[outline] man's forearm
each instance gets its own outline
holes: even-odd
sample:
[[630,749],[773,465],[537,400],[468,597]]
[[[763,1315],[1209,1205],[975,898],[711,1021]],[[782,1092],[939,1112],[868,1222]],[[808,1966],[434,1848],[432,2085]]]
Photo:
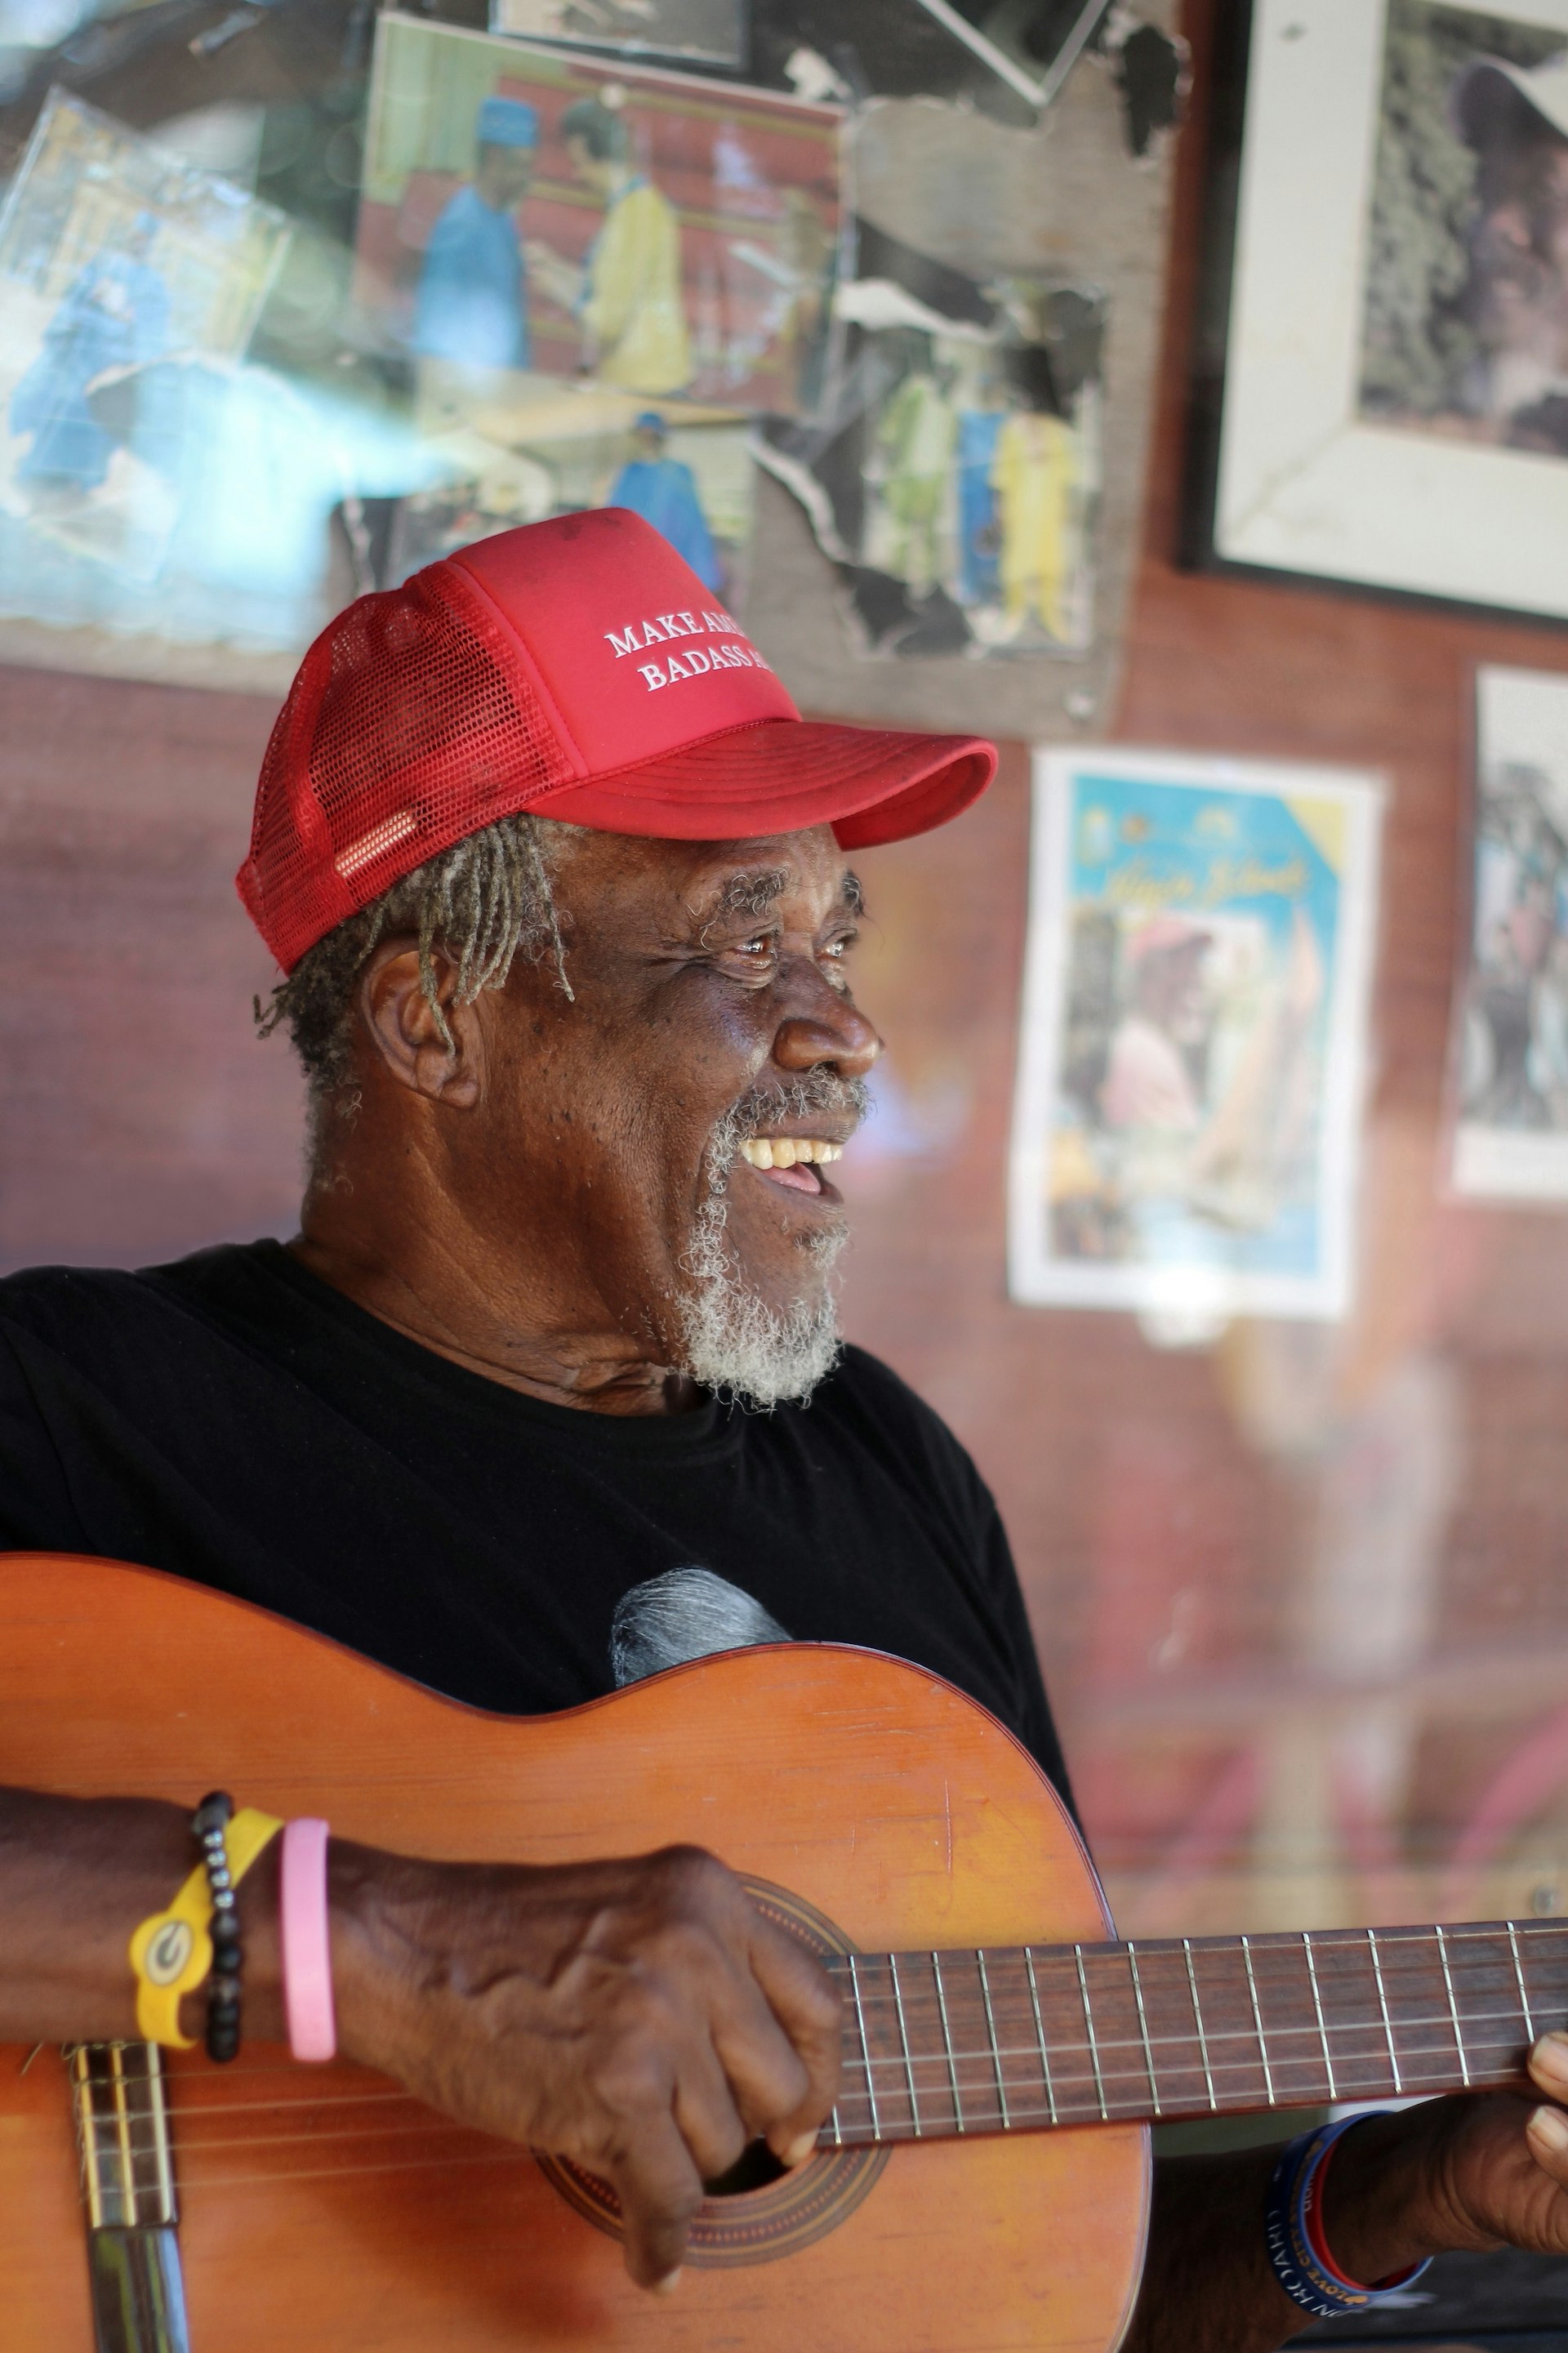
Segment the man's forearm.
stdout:
[[[79,1800],[0,1788],[0,2042],[89,2041],[135,2038],[135,1986],[128,1956],[129,1936],[141,1920],[165,1907],[198,1860],[186,1812],[154,1800]],[[238,1894],[244,1936],[247,2031],[271,2039],[281,2031],[276,1926],[276,1873],[258,1870],[247,1876]],[[186,1999],[182,2024],[188,2034],[199,2024],[200,2000]]]
[[[1280,2289],[1266,2250],[1265,2210],[1268,2180],[1279,2150],[1276,2145],[1221,2156],[1164,2159],[1156,2165],[1148,2260],[1126,2353],[1265,2353],[1313,2323],[1311,2316]],[[1369,2117],[1337,2143],[1323,2186],[1323,2234],[1345,2276],[1372,2285],[1446,2248],[1482,2249],[1501,2243],[1500,2234],[1488,2233],[1449,2194],[1446,2150],[1455,2133],[1479,2112],[1475,2101],[1447,2097],[1404,2112]]]
[[1166,2158],[1156,2163],[1147,2263],[1125,2353],[1266,2353],[1310,2323],[1310,2316],[1279,2286],[1266,2251],[1264,2230],[1265,2196],[1277,2147],[1219,2155]]

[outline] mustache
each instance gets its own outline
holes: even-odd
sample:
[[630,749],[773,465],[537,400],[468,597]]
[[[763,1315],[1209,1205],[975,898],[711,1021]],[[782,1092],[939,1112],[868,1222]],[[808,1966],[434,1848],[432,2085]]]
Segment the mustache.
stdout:
[[851,1134],[869,1114],[874,1105],[870,1091],[864,1080],[844,1077],[824,1064],[788,1083],[751,1087],[721,1120],[713,1132],[709,1153],[710,1181],[718,1190],[741,1145],[768,1126],[783,1126],[791,1120],[827,1114],[848,1122]]

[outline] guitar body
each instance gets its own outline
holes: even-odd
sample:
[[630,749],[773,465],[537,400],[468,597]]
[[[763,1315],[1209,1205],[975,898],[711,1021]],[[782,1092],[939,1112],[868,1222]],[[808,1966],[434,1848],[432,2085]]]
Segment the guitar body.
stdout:
[[[802,1920],[865,1950],[1103,1938],[1110,1928],[1094,1873],[1058,1799],[1029,1757],[983,1710],[930,1674],[876,1654],[795,1644],[726,1654],[553,1718],[503,1719],[456,1705],[280,1620],[178,1579],[89,1560],[0,1555],[0,1781],[79,1795],[153,1794],[190,1806],[213,1785],[279,1815],[323,1814],[343,1836],[421,1855],[549,1862],[690,1841],[709,1847],[748,1878],[803,1899]],[[248,2044],[231,2068],[174,2053],[168,2065],[191,2353],[512,2353],[522,2348],[645,2353],[793,2353],[812,2343],[847,2353],[1000,2353],[1014,2347],[1106,2353],[1124,2328],[1140,2268],[1147,2210],[1148,2137],[1141,2126],[1101,2126],[820,2155],[784,2183],[708,2203],[679,2292],[663,2300],[633,2290],[590,2186],[553,2178],[527,2152],[457,2126],[364,2070],[297,2067],[285,2051]],[[91,2353],[84,2228],[66,2070],[59,2054],[0,2048],[0,2284],[7,2353]]]

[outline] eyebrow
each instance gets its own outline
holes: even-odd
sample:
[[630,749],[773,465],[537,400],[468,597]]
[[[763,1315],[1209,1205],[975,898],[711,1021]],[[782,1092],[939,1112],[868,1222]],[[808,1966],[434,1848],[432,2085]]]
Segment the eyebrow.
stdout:
[[[710,897],[691,911],[705,931],[727,915],[742,914],[760,919],[769,913],[797,879],[794,870],[784,866],[738,871],[725,879]],[[865,895],[859,878],[852,871],[845,872],[839,897],[844,909],[857,916],[865,913]]]
[[794,878],[789,868],[775,867],[736,871],[725,878],[712,891],[688,903],[689,917],[702,937],[727,917],[744,914],[758,918],[764,916],[785,892]]

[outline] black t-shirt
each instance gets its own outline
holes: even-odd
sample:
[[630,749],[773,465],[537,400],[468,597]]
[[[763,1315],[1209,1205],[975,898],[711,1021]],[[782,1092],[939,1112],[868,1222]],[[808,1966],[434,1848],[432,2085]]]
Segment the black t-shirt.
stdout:
[[1021,1738],[1065,1792],[1065,1775],[1006,1540],[994,1502],[966,1453],[934,1413],[876,1358],[851,1347],[808,1406],[751,1413],[708,1399],[684,1416],[622,1419],[531,1400],[447,1361],[381,1324],[267,1242],[219,1249],[141,1273],[46,1268],[0,1280],[0,1548],[84,1552],[176,1572],[281,1614],[469,1704],[521,1715],[565,1708],[679,1659],[783,1635],[879,1648],[927,1666],[980,1700]]

